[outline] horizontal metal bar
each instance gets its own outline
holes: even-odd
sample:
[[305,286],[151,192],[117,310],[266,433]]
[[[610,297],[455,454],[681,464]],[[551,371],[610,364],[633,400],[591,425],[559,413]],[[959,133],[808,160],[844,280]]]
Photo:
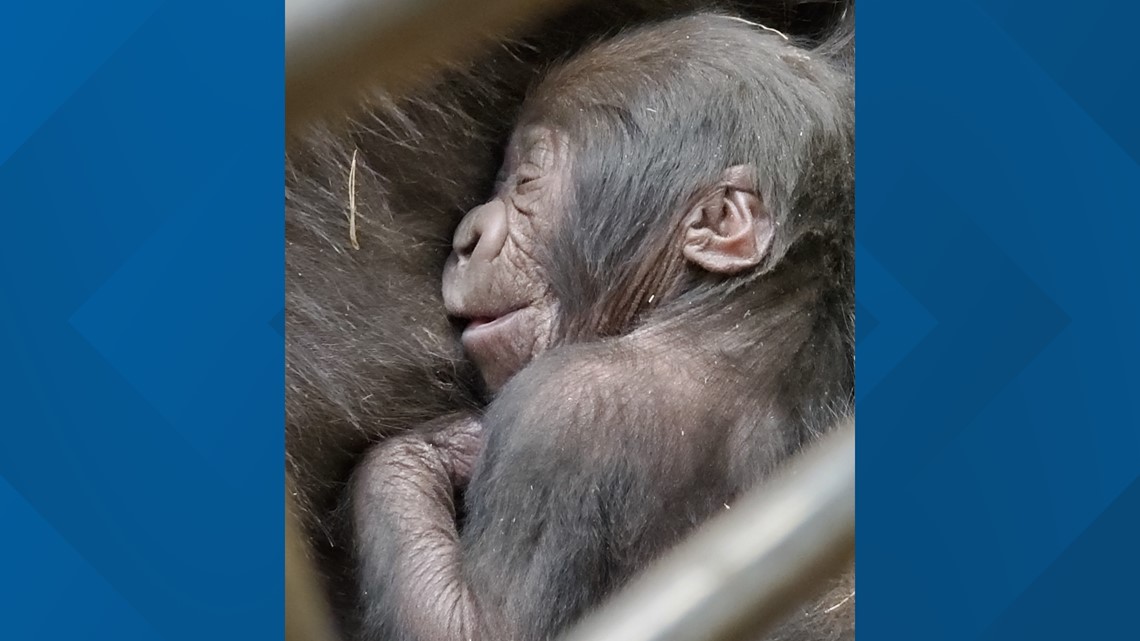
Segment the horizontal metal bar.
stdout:
[[724,641],[756,637],[773,626],[798,603],[814,596],[823,581],[844,569],[854,553],[855,493],[855,452],[853,419],[796,460],[790,469],[732,506],[572,631],[562,641]]
[[432,63],[470,50],[483,38],[503,33],[559,5],[566,4],[567,0],[286,0],[285,11],[287,124],[292,125],[353,96],[363,84],[371,82],[390,87],[412,82]]

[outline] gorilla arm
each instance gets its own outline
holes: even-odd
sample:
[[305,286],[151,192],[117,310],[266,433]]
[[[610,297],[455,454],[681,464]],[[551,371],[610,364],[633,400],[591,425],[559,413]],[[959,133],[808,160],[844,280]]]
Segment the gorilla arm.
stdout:
[[402,630],[388,629],[402,639],[481,639],[474,603],[459,573],[462,569],[455,506],[456,490],[465,486],[482,439],[480,423],[470,418],[460,418],[436,432],[427,430],[389,440],[369,454],[353,480],[352,507],[357,548],[362,568],[361,583],[368,606],[364,627],[371,633],[397,623]]
[[598,602],[645,560],[641,555],[665,542],[660,533],[680,533],[680,527],[660,527],[669,516],[667,487],[678,485],[677,470],[652,452],[599,446],[630,425],[647,424],[630,415],[613,417],[613,395],[625,393],[596,384],[598,377],[571,372],[545,359],[510,382],[485,416],[486,443],[465,500],[468,509],[461,536],[456,525],[455,489],[466,481],[462,467],[469,463],[469,441],[479,429],[448,429],[432,439],[414,435],[385,443],[370,456],[355,478],[353,511],[369,611],[366,624],[374,638],[426,641],[475,640],[518,641],[549,638],[576,620],[588,608]]

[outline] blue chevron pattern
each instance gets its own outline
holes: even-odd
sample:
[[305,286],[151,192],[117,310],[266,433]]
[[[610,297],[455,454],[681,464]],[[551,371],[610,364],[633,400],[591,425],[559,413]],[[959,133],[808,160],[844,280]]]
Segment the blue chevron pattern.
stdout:
[[1140,234],[1140,133],[1136,84],[1140,60],[1128,32],[1140,9],[1127,3],[979,0],[959,3],[864,3],[859,19],[857,295],[876,323],[857,343],[859,518],[859,634],[873,639],[1013,639],[1136,638],[1131,605],[1140,555],[1140,414],[1134,401],[1140,352],[1140,262],[1134,249]]
[[8,3],[0,20],[0,115],[0,211],[4,215],[0,270],[0,389],[5,411],[0,421],[0,639],[227,639],[283,637],[282,382],[283,231],[281,212],[282,98],[282,8],[279,2],[214,4],[130,0],[118,3]]

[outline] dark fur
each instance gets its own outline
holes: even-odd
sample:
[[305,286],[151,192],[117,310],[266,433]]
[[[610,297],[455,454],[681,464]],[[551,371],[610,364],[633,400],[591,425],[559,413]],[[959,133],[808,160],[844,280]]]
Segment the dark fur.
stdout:
[[[335,510],[352,466],[369,443],[450,411],[478,406],[479,396],[442,312],[439,297],[439,277],[452,229],[464,211],[488,191],[497,162],[496,151],[513,122],[524,91],[545,63],[574,51],[590,38],[629,24],[682,11],[702,2],[605,2],[571,10],[527,36],[492,50],[471,66],[453,67],[438,82],[398,101],[379,94],[343,126],[316,125],[290,141],[286,167],[287,277],[287,468],[289,481],[338,611],[349,631],[354,627],[347,535]],[[832,10],[825,3],[767,3],[747,14],[779,28],[812,36]],[[354,150],[358,150],[356,195],[359,251],[350,247],[347,218],[349,164]]]

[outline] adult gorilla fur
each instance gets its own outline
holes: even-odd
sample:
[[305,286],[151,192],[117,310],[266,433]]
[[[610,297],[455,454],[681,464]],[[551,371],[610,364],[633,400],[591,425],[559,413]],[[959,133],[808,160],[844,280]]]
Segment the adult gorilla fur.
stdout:
[[[604,0],[581,3],[507,40],[490,45],[471,60],[447,66],[434,80],[399,98],[375,92],[347,115],[308,125],[288,138],[285,165],[286,203],[286,472],[295,510],[344,632],[351,639],[355,615],[350,537],[342,513],[343,493],[353,466],[370,444],[429,419],[481,404],[481,391],[471,383],[478,377],[463,358],[441,304],[440,279],[453,232],[461,216],[489,192],[505,141],[526,91],[543,69],[599,37],[632,25],[701,9],[723,9],[810,41],[823,33],[843,9],[843,1],[803,0],[714,3],[695,0]],[[853,591],[852,579],[803,612],[810,618]],[[831,621],[830,630],[853,630],[853,623]],[[853,607],[827,613],[853,619]],[[838,638],[839,632],[825,632],[812,638]]]

